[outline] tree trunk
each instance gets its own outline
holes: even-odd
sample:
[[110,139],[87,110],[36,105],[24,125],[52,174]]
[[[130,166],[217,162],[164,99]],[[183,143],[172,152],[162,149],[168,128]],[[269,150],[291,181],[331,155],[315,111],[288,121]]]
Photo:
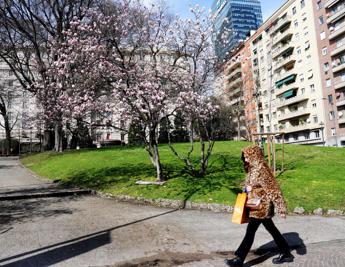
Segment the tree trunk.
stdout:
[[62,152],[62,127],[60,122],[56,122],[54,129],[55,136],[54,149],[55,152]]
[[156,143],[153,148],[154,152],[154,158],[155,164],[154,164],[156,168],[156,176],[158,181],[164,181],[164,179],[162,171],[162,166],[160,161],[160,157],[159,153],[158,146]]
[[4,122],[5,126],[5,129],[7,145],[6,150],[6,155],[10,155],[11,153],[11,130],[7,114],[5,117],[4,115],[5,124]]
[[160,156],[158,148],[158,144],[157,140],[158,138],[158,134],[156,131],[157,128],[155,127],[152,129],[150,129],[149,138],[149,145],[148,149],[150,156],[151,161],[154,166],[156,169],[156,173],[157,181],[164,181],[164,178],[162,170],[162,164],[161,166]]

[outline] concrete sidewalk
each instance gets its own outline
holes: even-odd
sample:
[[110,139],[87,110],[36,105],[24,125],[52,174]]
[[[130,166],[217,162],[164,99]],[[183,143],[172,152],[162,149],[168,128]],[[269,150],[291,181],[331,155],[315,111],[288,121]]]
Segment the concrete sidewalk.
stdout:
[[78,189],[74,188],[69,188],[63,187],[53,182],[36,177],[29,171],[24,167],[20,164],[18,157],[2,157],[0,160],[0,201],[8,200],[12,200],[32,198],[53,197],[59,197],[73,195],[90,194],[91,190]]
[[[225,266],[222,260],[232,256],[244,236],[246,225],[238,225],[231,223],[231,215],[227,213],[216,213],[208,211],[188,210],[176,210],[120,203],[114,200],[92,196],[71,197],[34,198],[6,201],[0,201],[0,266],[101,266],[134,267],[152,266],[165,267],[179,266],[188,267],[200,267]],[[293,249],[293,253],[296,257],[294,263],[281,266],[345,267],[345,217],[289,216],[286,220],[274,218],[276,225],[286,238]],[[0,160],[0,186],[3,194],[22,189],[29,190],[45,190],[54,184],[34,177],[14,159],[10,160]],[[246,266],[272,266],[271,260],[275,252],[275,245],[270,236],[262,226],[258,230],[252,252],[248,257]]]
[[[0,266],[111,266],[124,267],[157,266],[161,267],[178,266],[190,267],[195,266],[224,266],[223,259],[230,257],[241,241],[246,229],[246,225],[236,225],[230,222],[230,214],[191,210],[174,210],[119,203],[111,199],[104,199],[97,197],[64,197],[66,198],[33,199],[0,202],[0,243],[3,244],[0,253]],[[329,218],[310,216],[290,216],[285,220],[276,218],[275,223],[294,248],[293,253],[296,257],[295,262],[284,266],[345,267],[345,217]],[[247,266],[272,266],[271,261],[273,254],[268,253],[275,247],[271,237],[261,226],[257,233],[253,249],[260,248],[259,255],[249,254]]]

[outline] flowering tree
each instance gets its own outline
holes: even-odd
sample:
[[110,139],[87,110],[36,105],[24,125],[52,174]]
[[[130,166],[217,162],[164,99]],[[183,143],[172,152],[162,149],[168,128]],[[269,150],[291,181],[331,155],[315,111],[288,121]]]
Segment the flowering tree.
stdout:
[[[42,80],[48,79],[46,72],[52,62],[56,59],[56,55],[48,51],[52,45],[50,41],[62,42],[64,38],[63,32],[70,27],[70,23],[73,18],[82,19],[89,8],[94,7],[102,1],[95,0],[61,0],[57,1],[49,0],[45,1],[37,0],[2,0],[0,3],[0,59],[4,61],[9,67],[24,90],[26,90],[36,94],[44,89],[44,85],[49,83],[49,80],[42,84]],[[56,113],[52,120],[49,124],[54,126],[57,142],[55,142],[55,150],[58,151],[62,149],[61,143],[62,123],[61,119]],[[44,94],[47,101],[54,96],[48,88]],[[40,98],[42,101],[42,94]]]
[[[158,180],[165,180],[158,148],[159,130],[161,121],[182,112],[189,122],[192,143],[196,134],[201,142],[202,156],[201,174],[205,173],[208,160],[214,144],[207,130],[207,121],[216,110],[207,99],[210,94],[213,71],[216,64],[211,38],[213,24],[203,16],[204,11],[199,8],[192,10],[196,20],[182,20],[168,15],[164,5],[147,7],[136,1],[119,1],[109,15],[95,11],[89,12],[85,18],[73,21],[69,30],[64,33],[65,42],[57,44],[52,50],[58,57],[47,72],[49,77],[43,87],[50,89],[45,91],[44,100],[49,95],[55,95],[50,101],[46,101],[46,110],[52,110],[50,116],[61,116],[66,119],[76,118],[97,112],[108,111],[116,112],[119,121],[132,122],[139,122],[142,129],[141,136],[153,165],[155,166]],[[204,142],[208,142],[207,149]]]

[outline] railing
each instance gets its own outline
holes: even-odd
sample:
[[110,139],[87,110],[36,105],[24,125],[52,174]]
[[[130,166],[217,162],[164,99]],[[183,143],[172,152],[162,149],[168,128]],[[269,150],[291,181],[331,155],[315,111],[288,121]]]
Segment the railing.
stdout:
[[304,95],[297,95],[297,96],[287,99],[285,99],[279,102],[277,105],[278,108],[281,107],[295,103],[304,101],[309,99],[308,96]]
[[326,22],[329,24],[332,23],[337,20],[341,18],[345,13],[345,5],[344,5],[338,9],[338,10],[333,13],[328,13],[328,15],[331,15],[327,18]]
[[288,119],[301,116],[305,115],[310,114],[310,110],[309,112],[308,109],[302,109],[304,110],[299,110],[283,114],[282,113],[279,117],[278,115],[278,121],[288,120]]
[[340,97],[342,98],[338,98],[336,101],[336,106],[341,106],[345,105],[345,97]]
[[272,32],[273,33],[280,29],[282,26],[290,22],[291,22],[291,17],[289,16],[287,16],[283,18],[280,18],[276,25],[273,27]]
[[292,35],[291,29],[288,29],[284,32],[279,34],[273,38],[273,45],[279,42],[289,35]]
[[338,27],[338,28],[333,30],[329,36],[328,39],[331,40],[337,37],[343,33],[345,33],[345,23],[343,23],[343,24]]
[[282,59],[277,60],[274,66],[275,69],[277,70],[281,68],[286,65],[286,64],[296,60],[295,54],[294,56],[293,54],[285,58],[280,58]]

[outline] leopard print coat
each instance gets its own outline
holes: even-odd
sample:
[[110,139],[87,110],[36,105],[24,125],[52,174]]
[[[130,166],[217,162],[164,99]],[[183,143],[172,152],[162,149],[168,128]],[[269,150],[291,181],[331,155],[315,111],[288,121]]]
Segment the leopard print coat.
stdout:
[[270,218],[274,216],[275,207],[279,214],[287,214],[287,209],[280,187],[271,170],[267,164],[262,153],[260,148],[257,145],[245,148],[242,150],[244,159],[249,163],[248,169],[248,173],[245,182],[245,186],[251,186],[252,188],[251,193],[250,191],[247,198],[261,198],[261,204],[260,209],[256,210],[251,210],[249,217],[261,219]]

